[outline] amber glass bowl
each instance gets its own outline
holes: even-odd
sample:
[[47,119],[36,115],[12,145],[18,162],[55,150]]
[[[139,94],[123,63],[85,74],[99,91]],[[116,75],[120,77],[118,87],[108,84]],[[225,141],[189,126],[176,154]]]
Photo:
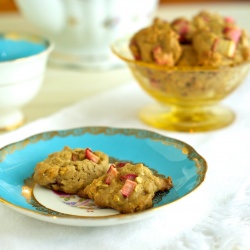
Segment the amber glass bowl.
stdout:
[[116,41],[112,46],[112,52],[127,64],[136,80],[140,85],[150,96],[154,98],[157,102],[142,109],[139,113],[140,119],[153,127],[167,130],[189,132],[208,131],[224,127],[232,123],[235,117],[234,113],[230,108],[220,105],[220,101],[226,97],[231,93],[242,83],[250,68],[250,62],[241,64],[236,66],[230,66],[218,68],[206,67],[178,67],[166,68],[166,67],[134,60],[128,47],[129,38]]

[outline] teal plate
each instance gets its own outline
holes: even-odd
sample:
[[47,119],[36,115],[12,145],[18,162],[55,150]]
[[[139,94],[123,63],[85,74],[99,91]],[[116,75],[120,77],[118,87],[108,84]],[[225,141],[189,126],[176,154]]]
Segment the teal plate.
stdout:
[[[6,205],[21,213],[34,218],[45,221],[59,224],[81,226],[105,226],[125,223],[135,221],[153,215],[155,211],[159,210],[163,211],[172,205],[187,197],[197,189],[204,181],[207,170],[207,164],[204,158],[197,153],[191,146],[181,141],[161,135],[151,131],[136,129],[101,127],[84,127],[73,129],[47,132],[35,135],[23,140],[4,147],[0,151],[0,201]],[[64,146],[68,146],[72,148],[89,148],[102,151],[110,156],[111,161],[129,161],[135,163],[143,163],[157,174],[172,177],[174,187],[166,194],[157,194],[153,201],[153,207],[144,211],[131,214],[120,214],[116,211],[111,209],[99,209],[91,200],[81,199],[75,195],[60,195],[34,184],[31,178],[36,164],[46,158],[50,154],[56,151],[60,151]]]

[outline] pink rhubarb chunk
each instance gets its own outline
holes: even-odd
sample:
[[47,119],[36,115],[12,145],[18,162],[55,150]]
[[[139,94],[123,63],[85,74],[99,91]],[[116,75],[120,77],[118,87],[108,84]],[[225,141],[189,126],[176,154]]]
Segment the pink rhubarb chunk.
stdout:
[[98,163],[100,159],[100,157],[94,154],[91,149],[87,148],[86,147],[85,153],[85,157],[90,160],[96,163]]
[[133,192],[137,184],[137,183],[131,180],[127,179],[121,190],[122,195],[126,198],[130,196]]
[[241,36],[242,32],[240,29],[233,27],[226,27],[223,32],[224,32],[224,35],[229,39],[235,42],[235,43],[239,43],[238,42]]
[[117,164],[116,162],[116,167],[119,168],[125,167],[124,166],[128,163],[126,162],[118,162]]
[[180,36],[179,39],[181,42],[186,42],[187,38],[188,37],[186,37],[188,33],[190,30],[189,22],[188,21],[181,18],[179,18],[174,21],[172,25],[179,35]]
[[153,56],[155,60],[155,62],[159,65],[166,65],[173,66],[173,59],[171,54],[169,53],[164,53],[161,47],[159,46],[158,46],[153,49]]
[[126,181],[127,179],[132,180],[136,180],[134,179],[138,176],[136,174],[130,173],[125,175],[124,175],[119,178],[123,181]]
[[79,160],[79,156],[76,154],[72,153],[71,161],[72,159],[72,161],[76,161]]
[[234,19],[233,18],[228,16],[229,17],[225,17],[224,19],[226,23],[235,23]]
[[111,183],[112,179],[116,177],[118,173],[118,172],[115,166],[113,164],[111,165],[110,166],[107,172],[107,176],[105,180],[105,183],[109,185]]

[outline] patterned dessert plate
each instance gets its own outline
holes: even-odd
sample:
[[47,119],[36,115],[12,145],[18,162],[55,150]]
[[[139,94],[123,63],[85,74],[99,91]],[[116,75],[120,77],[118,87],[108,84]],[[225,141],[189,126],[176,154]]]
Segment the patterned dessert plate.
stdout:
[[[180,202],[189,197],[203,184],[207,170],[207,164],[204,158],[197,153],[192,147],[181,141],[161,135],[151,131],[137,129],[102,127],[83,127],[74,129],[47,132],[35,135],[21,141],[6,146],[0,149],[0,201],[11,208],[23,214],[40,220],[58,224],[80,226],[104,226],[121,224],[136,221],[151,216],[157,211],[166,211],[175,205],[181,204]],[[168,193],[157,193],[153,201],[153,207],[144,211],[131,214],[120,214],[116,211],[112,209],[102,209],[96,206],[92,200],[80,198],[76,195],[67,195],[63,193],[57,193],[41,187],[33,182],[32,175],[36,164],[46,158],[50,154],[56,151],[60,151],[64,146],[68,146],[72,148],[89,148],[102,151],[110,156],[110,161],[128,161],[134,163],[143,163],[151,169],[156,174],[160,175],[171,176],[174,186]]]

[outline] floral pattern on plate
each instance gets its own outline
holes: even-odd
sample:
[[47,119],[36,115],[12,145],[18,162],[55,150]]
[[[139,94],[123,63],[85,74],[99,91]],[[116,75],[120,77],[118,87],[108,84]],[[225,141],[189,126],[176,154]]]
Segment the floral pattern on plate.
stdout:
[[93,210],[97,209],[101,209],[92,201],[94,200],[78,197],[80,196],[72,194],[68,194],[61,192],[53,192],[60,198],[63,203],[68,205],[72,207],[77,207],[82,209],[86,209],[87,212],[93,212]]

